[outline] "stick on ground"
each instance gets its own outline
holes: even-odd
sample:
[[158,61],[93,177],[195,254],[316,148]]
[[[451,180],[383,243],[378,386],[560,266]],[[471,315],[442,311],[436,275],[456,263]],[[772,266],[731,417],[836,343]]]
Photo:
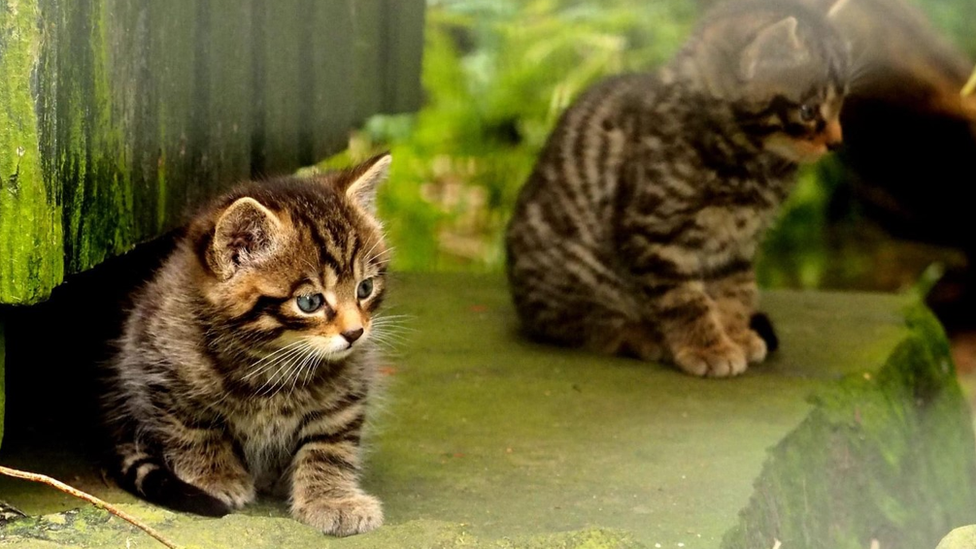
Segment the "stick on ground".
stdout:
[[0,465],[0,473],[7,476],[46,484],[72,496],[82,499],[128,522],[151,536],[170,549],[179,549],[177,545],[167,539],[154,529],[114,506],[94,496],[45,475],[23,471],[6,467]]

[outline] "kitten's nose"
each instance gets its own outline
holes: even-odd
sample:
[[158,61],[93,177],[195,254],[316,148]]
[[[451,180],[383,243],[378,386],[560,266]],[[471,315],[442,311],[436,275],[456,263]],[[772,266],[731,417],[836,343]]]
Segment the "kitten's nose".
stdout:
[[829,150],[833,151],[839,148],[843,143],[843,132],[839,120],[834,120],[829,123],[826,129],[826,145]]
[[364,329],[360,327],[360,328],[345,331],[339,334],[351,344],[360,338],[364,334]]

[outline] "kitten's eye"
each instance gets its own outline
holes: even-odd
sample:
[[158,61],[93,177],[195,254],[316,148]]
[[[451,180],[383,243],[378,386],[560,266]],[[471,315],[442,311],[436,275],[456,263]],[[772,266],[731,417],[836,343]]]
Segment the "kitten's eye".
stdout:
[[320,309],[324,301],[322,294],[315,294],[311,295],[301,295],[296,298],[296,304],[301,311],[307,313],[312,313]]
[[815,120],[817,116],[818,112],[817,106],[810,104],[803,104],[799,109],[799,113],[800,117],[803,122],[811,122]]
[[373,279],[369,278],[364,280],[360,282],[357,288],[357,297],[362,300],[367,298],[372,295],[373,289]]

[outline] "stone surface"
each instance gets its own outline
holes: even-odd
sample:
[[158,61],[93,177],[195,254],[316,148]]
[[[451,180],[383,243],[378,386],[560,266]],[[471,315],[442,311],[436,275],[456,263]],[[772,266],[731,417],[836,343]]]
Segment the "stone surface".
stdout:
[[[927,311],[910,306],[906,298],[865,294],[770,292],[763,299],[781,334],[782,350],[740,379],[697,380],[664,366],[535,345],[519,339],[504,282],[496,276],[440,275],[396,275],[388,315],[403,315],[396,352],[390,354],[385,402],[374,418],[365,485],[383,500],[388,524],[374,534],[326,543],[315,533],[287,518],[281,503],[266,501],[222,521],[185,517],[135,505],[187,547],[205,546],[212,541],[248,539],[248,547],[272,547],[261,540],[288,539],[291,547],[367,544],[372,547],[642,547],[753,549],[801,547],[820,549],[868,548],[875,539],[883,549],[934,548],[947,531],[976,521],[976,454],[969,413],[954,376],[944,335]],[[133,498],[105,485],[91,463],[79,458],[69,436],[47,445],[10,437],[0,456],[1,463],[47,471],[113,501],[134,504]],[[12,504],[32,514],[61,512],[79,505],[72,498],[18,481],[0,480],[0,493]],[[95,523],[86,526],[93,537],[80,538],[78,547],[116,547],[134,535]],[[29,533],[11,526],[5,531],[11,547],[40,547],[8,538]]]
[[309,0],[0,0],[0,137],[0,303],[33,303],[45,299],[66,274],[84,271],[178,225],[188,211],[225,186],[253,175],[288,172],[314,163],[346,145],[348,131],[373,113],[412,110],[419,106],[424,0],[357,0],[351,3]]

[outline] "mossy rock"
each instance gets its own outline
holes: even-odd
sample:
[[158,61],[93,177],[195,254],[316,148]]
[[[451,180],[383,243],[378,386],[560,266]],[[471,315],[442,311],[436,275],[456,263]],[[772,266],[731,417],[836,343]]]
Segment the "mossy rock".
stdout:
[[[261,549],[261,541],[279,538],[292,546],[451,547],[629,547],[703,549],[770,549],[779,541],[784,549],[867,549],[876,539],[882,549],[931,549],[952,529],[976,522],[976,452],[970,413],[957,382],[942,329],[928,311],[905,297],[854,293],[766,292],[762,304],[776,323],[783,347],[764,364],[751,367],[745,376],[728,381],[691,378],[667,366],[533,344],[520,337],[502,277],[444,274],[393,274],[389,315],[404,315],[399,344],[384,366],[387,396],[373,419],[364,486],[383,501],[387,524],[375,533],[343,540],[327,539],[290,519],[283,502],[261,502],[223,520],[203,519],[131,507],[134,512],[148,513],[179,542],[197,543],[182,532],[208,532],[215,544],[246,539],[250,548]],[[72,455],[64,437],[28,445],[9,435],[0,462],[40,470],[81,485],[107,500],[132,505],[132,497],[104,484],[90,463]],[[79,505],[75,499],[33,485],[0,479],[0,493],[12,504],[33,515],[61,512]],[[12,406],[10,416],[26,417]]]

